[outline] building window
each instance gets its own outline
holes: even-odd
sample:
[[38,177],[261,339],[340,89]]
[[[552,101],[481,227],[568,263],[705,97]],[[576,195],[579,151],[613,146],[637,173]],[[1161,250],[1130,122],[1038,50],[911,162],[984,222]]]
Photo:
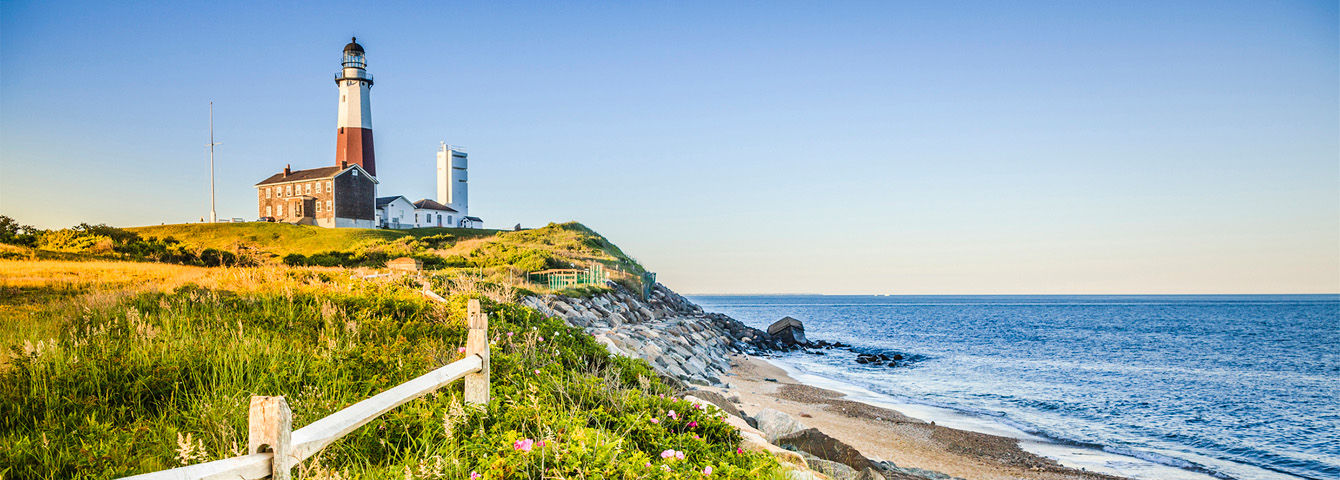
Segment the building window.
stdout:
[[292,194],[292,185],[286,185],[285,190],[285,195],[287,196],[291,196]]
[[322,211],[322,205],[320,202],[316,202],[315,205],[315,210],[317,213],[321,213]]
[[274,216],[272,214],[272,207],[268,205],[265,208],[265,216],[268,217]]
[[326,190],[329,192],[333,193],[333,191],[332,186],[330,181],[327,181],[326,184]]
[[309,183],[305,185],[305,193],[307,194],[311,194],[312,192],[312,185]]
[[331,208],[331,202],[330,200],[326,200],[325,202],[325,206],[327,211],[333,211]]
[[453,217],[449,215],[447,218],[447,221],[448,225],[452,224],[453,218]]
[[419,214],[417,213],[415,213],[415,222],[416,224],[419,223]]
[[285,216],[284,215],[283,203],[280,204],[276,206],[277,209],[276,216],[281,217]]
[[271,188],[269,187],[268,186],[265,190],[265,196],[267,199],[271,198]]
[[318,194],[322,193],[322,186],[321,182],[316,182],[316,193]]

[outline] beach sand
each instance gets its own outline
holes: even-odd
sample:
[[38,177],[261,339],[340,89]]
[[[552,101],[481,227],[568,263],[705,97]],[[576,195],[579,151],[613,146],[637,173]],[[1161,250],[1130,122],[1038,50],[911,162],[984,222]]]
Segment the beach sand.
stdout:
[[843,399],[844,394],[802,384],[789,376],[781,369],[760,358],[748,356],[733,357],[733,369],[723,380],[731,385],[729,389],[706,388],[729,398],[738,397],[737,407],[750,416],[768,407],[788,414],[806,426],[814,428],[857,449],[868,458],[892,462],[900,467],[930,470],[956,477],[975,480],[1042,479],[1112,480],[1122,478],[1063,467],[1052,460],[1034,455],[1019,448],[1016,439],[943,427],[908,417],[895,411]]

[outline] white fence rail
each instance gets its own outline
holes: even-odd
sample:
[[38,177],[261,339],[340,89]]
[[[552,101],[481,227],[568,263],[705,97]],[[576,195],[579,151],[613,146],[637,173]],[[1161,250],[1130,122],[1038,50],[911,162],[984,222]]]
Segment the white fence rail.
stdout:
[[489,400],[489,356],[487,334],[487,316],[482,313],[478,300],[471,299],[468,305],[468,332],[466,348],[466,357],[357,403],[295,431],[291,429],[291,413],[283,396],[253,396],[250,403],[248,426],[248,454],[201,464],[125,477],[124,480],[227,480],[272,478],[278,480],[288,480],[293,467],[335,441],[397,406],[427,394],[461,379],[465,380],[465,402],[486,405]]

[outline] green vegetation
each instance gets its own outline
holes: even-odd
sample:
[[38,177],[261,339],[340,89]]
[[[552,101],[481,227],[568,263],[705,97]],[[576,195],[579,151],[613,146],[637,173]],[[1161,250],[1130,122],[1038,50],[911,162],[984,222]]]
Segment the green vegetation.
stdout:
[[[209,275],[166,290],[56,300],[36,311],[0,311],[0,320],[55,325],[53,338],[33,338],[14,348],[0,375],[0,463],[4,478],[107,478],[239,455],[245,447],[247,401],[251,395],[284,395],[293,407],[297,427],[461,357],[458,348],[464,344],[464,294],[451,295],[447,306],[430,302],[417,292],[417,283],[390,279],[358,280],[322,269],[267,268],[182,270]],[[758,478],[778,475],[776,462],[764,454],[737,453],[738,433],[712,414],[663,395],[671,393],[643,361],[612,356],[580,330],[520,306],[485,300],[493,338],[493,400],[486,410],[462,405],[460,383],[398,408],[333,445],[302,468],[309,478],[466,478],[474,471],[491,478],[702,478],[701,470],[712,465],[714,478]],[[545,443],[526,453],[513,447],[525,438]],[[664,449],[685,452],[684,460],[660,458]],[[0,261],[0,274],[11,263],[43,263]]]
[[[83,226],[59,234],[11,228],[0,251],[26,255],[20,260],[0,260],[0,332],[0,471],[0,479],[108,478],[209,461],[245,453],[247,404],[251,395],[283,395],[290,402],[296,428],[463,356],[465,303],[480,297],[490,318],[493,400],[486,408],[462,404],[461,382],[401,406],[332,445],[297,469],[298,478],[470,478],[474,472],[486,479],[593,478],[704,478],[707,467],[719,478],[785,478],[771,455],[738,451],[739,434],[716,415],[669,396],[673,391],[643,361],[613,356],[582,331],[511,302],[526,292],[517,281],[519,273],[534,268],[598,261],[628,273],[642,268],[602,237],[573,222],[523,232],[433,231],[396,232],[320,230],[306,240],[307,249],[280,250],[239,239],[230,247],[218,229],[293,234],[309,230],[291,225],[253,224],[178,226],[163,230]],[[446,305],[429,301],[409,277],[362,278],[334,267],[292,267],[283,263],[371,266],[402,255],[437,262],[442,270],[424,280],[449,299]],[[209,268],[159,263],[173,260],[141,245],[173,245],[185,251],[287,252],[283,262],[273,256],[256,267]],[[560,293],[586,297],[607,289],[588,287]],[[335,246],[323,233],[342,240],[359,239],[354,247]]]
[[381,242],[390,243],[400,239],[424,239],[447,234],[457,240],[490,237],[499,231],[495,230],[441,228],[426,228],[406,230],[366,229],[334,229],[283,223],[250,222],[244,223],[190,224],[137,227],[125,229],[147,237],[174,238],[190,246],[231,251],[240,248],[248,248],[278,257],[296,253],[306,255],[328,251],[350,251]]
[[54,230],[44,230],[19,224],[10,217],[0,215],[0,242],[11,246],[0,251],[0,258],[74,258],[87,257],[150,261],[203,266],[231,266],[254,265],[256,261],[248,255],[214,248],[190,248],[171,238],[143,237],[134,232],[104,225],[81,224],[70,228]]

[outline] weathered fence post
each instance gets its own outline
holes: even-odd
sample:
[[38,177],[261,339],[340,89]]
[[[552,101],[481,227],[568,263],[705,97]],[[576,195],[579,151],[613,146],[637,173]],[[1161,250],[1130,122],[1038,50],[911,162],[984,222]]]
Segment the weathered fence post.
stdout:
[[490,395],[489,386],[490,368],[488,338],[488,324],[487,317],[481,310],[479,299],[470,299],[468,303],[468,332],[465,355],[479,355],[481,359],[481,368],[478,373],[468,374],[464,379],[464,395],[466,403],[487,405]]
[[248,426],[248,450],[250,454],[273,452],[272,469],[271,478],[275,480],[289,480],[291,468],[291,411],[283,396],[252,396],[250,402]]

